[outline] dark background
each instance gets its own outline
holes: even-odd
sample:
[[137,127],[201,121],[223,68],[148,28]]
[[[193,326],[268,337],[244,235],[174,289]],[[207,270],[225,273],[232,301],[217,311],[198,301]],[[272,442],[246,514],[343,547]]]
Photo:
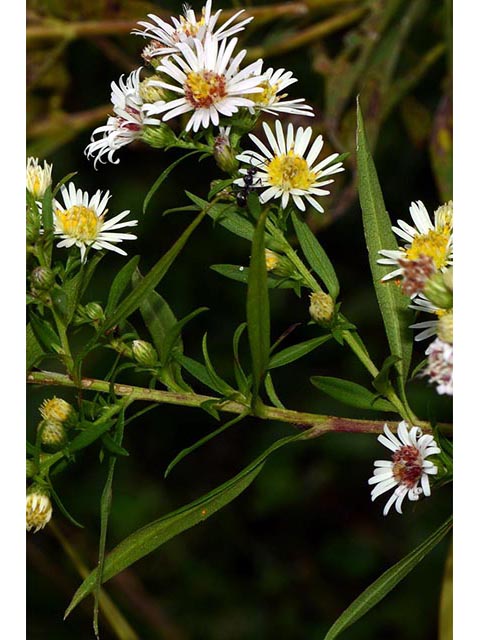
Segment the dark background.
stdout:
[[[334,620],[366,586],[428,536],[451,512],[450,488],[442,488],[426,501],[404,504],[404,515],[381,516],[385,497],[371,504],[368,483],[375,459],[385,457],[385,450],[371,435],[330,434],[319,439],[292,445],[273,455],[251,488],[215,516],[171,541],[108,583],[107,590],[142,639],[193,640],[321,639]],[[334,150],[351,152],[347,171],[336,179],[323,217],[310,213],[310,221],[336,269],[341,285],[342,312],[357,326],[377,365],[389,354],[370,277],[359,206],[352,185],[355,178],[353,113],[356,93],[360,93],[386,204],[393,219],[407,218],[410,201],[421,199],[431,212],[452,195],[448,143],[450,111],[448,3],[418,2],[419,10],[412,15],[412,2],[311,2],[304,17],[283,17],[247,30],[241,42],[247,47],[281,42],[320,23],[364,6],[366,13],[322,38],[317,37],[280,55],[268,54],[266,65],[291,69],[300,81],[289,89],[290,97],[305,97],[318,114],[313,123],[294,117],[295,124],[312,124]],[[126,247],[130,254],[140,253],[143,273],[169,248],[191,219],[190,214],[160,215],[169,207],[187,204],[184,188],[206,198],[210,181],[222,176],[212,161],[187,161],[171,174],[143,217],[142,202],[153,181],[181,152],[154,150],[140,143],[121,149],[119,166],[106,165],[95,171],[83,153],[92,129],[104,120],[91,111],[109,102],[110,82],[139,65],[143,41],[126,30],[120,33],[76,38],[61,48],[58,39],[28,40],[28,152],[53,162],[55,180],[76,170],[75,185],[88,190],[111,189],[110,214],[129,208],[139,220],[138,240]],[[117,463],[107,545],[111,548],[137,528],[195,499],[235,475],[279,437],[293,432],[288,425],[246,419],[184,460],[165,481],[162,474],[170,461],[180,450],[219,426],[203,411],[162,405],[128,427],[124,443],[131,455]],[[218,263],[249,264],[250,245],[205,219],[159,288],[179,319],[201,305],[211,309],[188,325],[184,334],[185,354],[201,360],[201,337],[206,330],[216,368],[227,377],[232,371],[231,341],[234,330],[245,318],[245,287],[213,272],[208,266]],[[63,613],[80,580],[77,573],[48,529],[28,537],[28,639],[92,638],[90,600],[63,622]],[[350,640],[432,640],[437,637],[438,602],[448,541],[444,542],[383,602],[343,635]],[[327,414],[379,419],[375,414],[340,406],[309,383],[311,375],[335,375],[369,386],[369,376],[349,350],[331,341],[302,360],[274,373],[279,398],[290,408]],[[99,529],[99,502],[107,469],[93,446],[56,480],[56,490],[84,529],[75,529],[56,509],[55,522],[93,568]],[[71,22],[145,19],[156,3],[130,2],[32,2],[26,2],[30,26],[46,25],[46,18]],[[284,346],[316,336],[316,329],[308,323],[308,296],[299,299],[289,290],[271,291],[272,338],[301,322]],[[451,420],[451,403],[418,378],[407,386],[413,408],[422,419]],[[376,32],[375,48],[342,106],[329,110],[334,90]],[[125,260],[112,254],[103,260],[86,298],[105,302],[111,281]],[[39,419],[38,406],[51,390],[31,388],[28,394],[28,434],[32,435]],[[101,378],[113,360],[109,351],[97,351],[86,363],[85,374]],[[388,47],[407,22],[410,29],[402,36],[388,82],[382,74],[394,55]],[[403,78],[414,78],[390,108],[385,107]],[[176,15],[182,3],[169,2],[155,5]],[[414,346],[414,365],[421,361],[426,343]],[[378,27],[389,11],[393,14],[387,29]],[[72,126],[72,114],[83,116],[84,125]],[[57,394],[73,401],[74,395],[58,388]],[[436,46],[440,52],[418,70]],[[101,638],[114,637],[104,623]],[[142,332],[140,317],[133,315],[132,322]],[[357,43],[349,60],[345,55],[352,42]]]

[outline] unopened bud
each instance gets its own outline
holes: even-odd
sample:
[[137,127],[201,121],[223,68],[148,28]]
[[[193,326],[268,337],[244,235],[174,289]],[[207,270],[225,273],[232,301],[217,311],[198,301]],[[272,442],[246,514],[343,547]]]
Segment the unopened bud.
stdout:
[[55,279],[55,275],[51,269],[47,267],[39,266],[33,270],[30,276],[31,280],[32,289],[39,291],[46,291],[50,289],[54,283]]
[[50,451],[57,451],[64,447],[67,441],[66,431],[62,423],[56,422],[44,421],[39,424],[38,429],[41,430],[40,440],[43,446]]
[[335,308],[333,300],[329,294],[322,292],[315,292],[310,295],[310,305],[309,310],[311,318],[316,322],[322,326],[328,326],[333,318]]
[[165,101],[166,97],[165,90],[161,87],[156,86],[151,84],[151,80],[159,79],[158,76],[155,76],[144,79],[140,84],[139,87],[140,98],[141,97],[144,103],[148,103],[152,104],[159,101]]
[[429,299],[432,304],[441,309],[451,309],[453,306],[453,291],[445,284],[444,274],[439,272],[430,277],[425,284],[423,294]]
[[163,148],[170,144],[174,143],[176,140],[176,136],[170,127],[164,123],[159,123],[158,125],[152,126],[144,126],[142,132],[142,140],[149,145],[155,148]]
[[54,398],[47,399],[43,402],[40,408],[40,412],[44,420],[48,422],[56,422],[61,423],[68,427],[76,423],[77,416],[73,406],[61,398],[53,397]]
[[38,472],[38,468],[33,459],[27,457],[26,462],[26,476],[27,478],[31,478],[35,476]]
[[438,321],[437,328],[437,334],[440,339],[444,342],[449,344],[453,344],[453,310],[451,310],[440,316]]
[[444,282],[446,287],[452,292],[453,292],[453,267],[443,273]]
[[105,318],[104,312],[102,306],[98,303],[94,302],[90,302],[85,305],[84,311],[86,315],[90,320],[95,321],[103,321]]
[[226,173],[230,174],[236,172],[238,168],[238,161],[232,148],[229,136],[230,132],[230,127],[224,128],[220,126],[220,134],[215,138],[214,145],[214,158],[219,168]]
[[28,191],[30,192],[35,199],[41,199],[52,182],[51,176],[52,166],[48,164],[44,160],[44,166],[40,167],[38,158],[29,157],[27,160],[26,175],[26,183]]
[[293,274],[294,270],[290,261],[286,258],[274,252],[269,249],[265,249],[265,259],[267,271],[270,271],[276,275],[285,277],[289,277]]
[[140,340],[134,340],[132,343],[132,350],[134,359],[140,364],[146,366],[151,366],[155,365],[158,359],[157,354],[153,346],[148,342]]
[[52,506],[48,492],[42,487],[36,484],[32,484],[27,491],[26,500],[26,526],[27,532],[34,528],[34,533],[45,527],[52,517]]
[[453,223],[453,201],[450,201],[441,206],[435,211],[434,215],[435,223],[435,227],[438,228],[452,227]]
[[159,65],[161,61],[161,57],[154,54],[157,53],[165,46],[157,41],[153,41],[143,48],[141,55],[145,62],[152,65],[155,69]]

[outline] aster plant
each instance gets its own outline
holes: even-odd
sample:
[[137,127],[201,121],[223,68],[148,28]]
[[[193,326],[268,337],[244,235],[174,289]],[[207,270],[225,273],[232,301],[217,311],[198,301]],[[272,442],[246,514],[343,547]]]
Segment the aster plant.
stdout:
[[[315,126],[315,110],[302,98],[285,93],[297,81],[290,70],[265,68],[261,59],[243,66],[248,50],[237,51],[238,37],[253,19],[240,11],[219,27],[220,12],[208,1],[199,14],[189,8],[169,22],[150,14],[133,33],[149,41],[141,54],[146,65],[111,83],[112,112],[106,123],[95,130],[85,152],[97,170],[105,163],[118,164],[130,143],[144,143],[164,153],[177,148],[182,153],[158,178],[143,201],[143,212],[179,163],[191,156],[215,161],[220,175],[201,196],[184,190],[189,202],[169,211],[193,211],[196,215],[169,250],[146,272],[135,252],[137,235],[125,230],[137,226],[139,211],[108,214],[107,204],[121,210],[116,195],[101,187],[92,195],[77,187],[82,177],[66,176],[54,187],[52,166],[33,157],[27,160],[27,214],[28,302],[27,351],[28,383],[56,387],[39,409],[35,441],[27,442],[27,531],[39,532],[48,525],[61,538],[51,521],[63,517],[78,525],[55,491],[58,474],[71,466],[87,447],[95,447],[109,463],[102,499],[98,564],[83,580],[67,609],[67,616],[88,594],[94,594],[94,628],[97,635],[102,584],[174,536],[205,520],[244,491],[259,474],[268,456],[280,447],[335,431],[378,435],[378,441],[389,450],[390,460],[375,460],[373,477],[365,470],[365,511],[376,509],[371,501],[390,491],[382,515],[394,518],[425,498],[435,500],[436,491],[453,479],[451,424],[436,424],[414,413],[409,403],[407,381],[429,384],[431,393],[453,396],[453,203],[438,207],[431,218],[422,201],[413,202],[409,210],[413,225],[401,218],[391,227],[358,105],[356,163],[359,197],[373,282],[390,352],[383,362],[375,363],[357,328],[341,310],[340,285],[336,271],[308,223],[306,213],[323,216],[331,190],[341,190],[347,152],[334,151]],[[140,401],[150,410],[166,403],[199,408],[219,421],[224,413],[235,416],[178,454],[165,471],[169,474],[186,456],[247,416],[284,422],[292,427],[292,434],[276,442],[236,476],[192,502],[134,532],[107,553],[107,537],[113,475],[117,460],[124,454],[123,429],[146,411],[135,408]],[[181,335],[185,325],[206,309],[197,309],[179,321],[156,289],[198,227],[209,220],[249,243],[250,264],[211,266],[219,275],[245,284],[246,316],[233,335],[233,377],[224,380],[215,369],[204,337],[202,362],[184,354]],[[317,375],[311,378],[312,387],[351,407],[390,416],[371,420],[324,415],[285,408],[274,385],[275,370],[321,349],[328,340],[352,351],[371,377],[371,389],[350,380]],[[451,518],[415,550],[377,580],[334,623],[324,640],[332,640],[389,592],[451,530]],[[314,337],[282,347],[282,338],[271,341],[269,289],[281,288],[305,301],[305,322],[314,330]],[[126,258],[103,301],[87,299],[88,286],[101,262],[112,252]],[[88,355],[97,350],[115,356],[105,379],[89,378]],[[412,344],[432,337],[423,361],[411,372]],[[75,407],[60,396],[61,387],[75,389]],[[122,384],[122,371],[138,376],[139,385]],[[434,317],[414,323],[414,312]],[[248,337],[248,352],[241,352],[242,337]],[[162,307],[170,312],[156,315],[148,311]],[[43,368],[53,359],[57,363],[50,371]]]

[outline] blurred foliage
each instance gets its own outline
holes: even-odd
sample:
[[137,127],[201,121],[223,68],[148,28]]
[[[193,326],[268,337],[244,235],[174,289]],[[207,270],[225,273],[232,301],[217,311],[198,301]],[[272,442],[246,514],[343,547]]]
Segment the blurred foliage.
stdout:
[[[435,493],[431,499],[407,506],[405,515],[384,518],[377,504],[371,505],[367,481],[380,448],[374,437],[335,434],[295,445],[274,455],[254,484],[231,505],[108,583],[107,590],[142,639],[193,640],[322,639],[330,624],[355,597],[384,570],[420,543],[450,512],[449,488]],[[422,199],[430,211],[452,196],[451,3],[434,0],[310,0],[288,3],[247,2],[245,6],[259,13],[242,45],[248,46],[250,57],[263,56],[267,65],[291,69],[299,80],[289,95],[302,96],[315,108],[314,133],[322,132],[333,151],[351,151],[349,182],[337,180],[324,215],[310,220],[337,270],[343,293],[343,308],[360,329],[374,359],[381,363],[387,354],[371,281],[355,184],[355,96],[359,94],[388,212],[395,218],[405,217],[411,200]],[[82,154],[91,132],[109,114],[109,83],[139,65],[143,40],[128,33],[148,13],[175,15],[181,11],[181,2],[145,2],[114,0],[27,0],[27,121],[28,153],[53,161],[55,177],[78,170],[77,182],[87,189],[110,188],[113,204],[139,214],[147,190],[173,157],[140,144],[122,150],[120,166],[104,166],[97,173]],[[135,529],[212,489],[241,470],[287,428],[249,419],[198,451],[163,480],[165,467],[180,450],[212,430],[213,419],[202,411],[164,406],[155,409],[127,430],[124,445],[131,455],[117,464],[108,544],[110,548]],[[222,262],[248,264],[250,245],[205,221],[159,290],[180,318],[203,304],[211,309],[189,325],[185,335],[185,353],[199,356],[201,337],[206,330],[219,372],[228,372],[231,337],[236,325],[245,318],[245,287],[216,275],[208,265]],[[29,639],[91,638],[91,611],[89,601],[63,623],[63,612],[80,579],[48,531],[29,538]],[[383,603],[345,634],[351,640],[432,640],[437,637],[437,614],[447,543],[443,543]],[[276,388],[287,407],[359,418],[359,411],[346,408],[310,385],[309,377],[335,375],[369,386],[367,375],[349,351],[329,342],[319,356],[312,355],[277,372]],[[146,271],[187,225],[183,214],[160,217],[165,209],[187,203],[183,188],[205,197],[208,183],[219,175],[212,163],[204,162],[200,174],[197,161],[189,159],[171,175],[140,222],[137,246]],[[56,513],[58,523],[90,567],[94,565],[99,523],[99,501],[107,470],[90,450],[62,479],[57,492],[86,528],[74,529]],[[297,322],[295,341],[314,337],[307,323],[308,299],[297,299],[290,290],[271,291],[272,339]],[[451,420],[450,403],[417,378],[408,384],[414,411],[424,419]],[[102,300],[123,260],[111,256],[90,288],[91,299]],[[33,430],[45,389],[32,389],[29,395],[29,429]],[[112,363],[92,354],[88,374],[100,378]],[[415,345],[414,365],[420,361],[425,345]],[[101,638],[114,637],[105,626]],[[297,124],[305,124],[299,116],[290,118]]]

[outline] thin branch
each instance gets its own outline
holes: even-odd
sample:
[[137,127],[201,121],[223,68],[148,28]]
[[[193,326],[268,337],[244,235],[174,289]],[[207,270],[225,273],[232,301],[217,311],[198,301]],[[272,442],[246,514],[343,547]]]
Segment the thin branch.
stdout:
[[[383,432],[383,427],[386,422],[393,426],[396,422],[354,419],[301,412],[268,406],[263,406],[260,412],[252,415],[262,419],[288,423],[299,429],[305,430],[313,428],[310,438],[314,438],[328,432],[349,432],[369,434],[378,434]],[[129,396],[130,401],[144,401],[199,408],[206,402],[216,402],[216,409],[229,413],[240,414],[245,412],[245,405],[234,401],[226,401],[221,398],[191,393],[180,393],[120,384],[114,384],[113,389],[115,394],[119,396]],[[110,383],[101,380],[89,378],[83,378],[77,386],[68,375],[52,372],[40,371],[27,373],[27,382],[31,384],[70,387],[106,393],[111,392]],[[418,424],[427,434],[432,432],[430,424],[418,420]],[[439,424],[442,431],[447,435],[452,433],[452,424]]]

